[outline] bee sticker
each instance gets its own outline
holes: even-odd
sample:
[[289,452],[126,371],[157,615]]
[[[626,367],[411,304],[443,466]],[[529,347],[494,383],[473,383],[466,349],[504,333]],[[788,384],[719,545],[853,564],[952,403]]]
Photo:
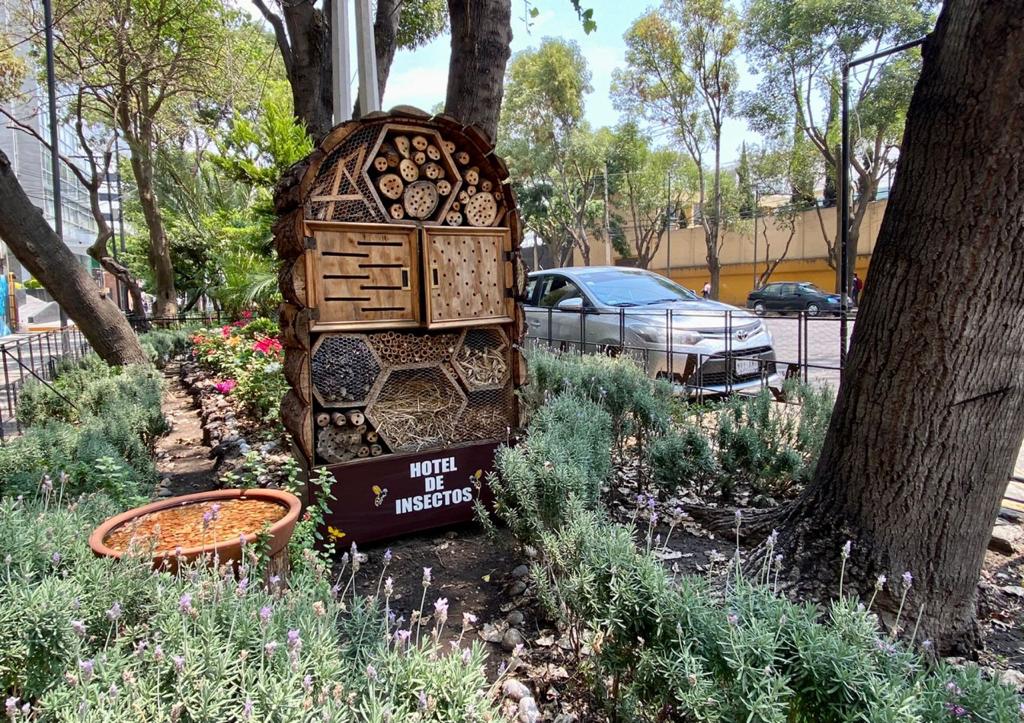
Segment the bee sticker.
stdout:
[[333,526],[328,526],[327,531],[330,536],[334,539],[339,540],[345,537],[346,533]]
[[382,488],[377,485],[373,485],[371,489],[375,496],[374,503],[375,507],[380,507],[386,498],[388,494],[387,488]]
[[481,481],[483,473],[483,469],[478,469],[474,474],[470,476],[469,480],[478,491],[481,487]]

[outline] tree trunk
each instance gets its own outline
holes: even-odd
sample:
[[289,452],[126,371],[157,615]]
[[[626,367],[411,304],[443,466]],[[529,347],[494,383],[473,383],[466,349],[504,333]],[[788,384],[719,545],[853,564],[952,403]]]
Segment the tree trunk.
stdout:
[[147,256],[150,267],[154,275],[155,285],[154,293],[156,298],[153,316],[161,318],[169,318],[177,315],[177,300],[173,264],[154,185],[152,153],[152,146],[145,138],[130,142],[131,150],[131,164],[141,206],[148,230],[149,240]]
[[921,613],[919,638],[931,638],[941,650],[965,650],[977,643],[975,616],[976,587],[990,534],[1024,431],[1024,357],[1019,350],[1024,331],[1024,193],[1020,184],[1024,166],[1024,99],[1024,17],[1016,0],[966,0],[944,6],[934,33],[924,46],[922,72],[907,115],[905,140],[892,193],[873,256],[872,277],[860,310],[849,359],[813,482],[783,517],[781,544],[789,564],[805,585],[834,592],[843,541],[853,539],[853,554],[846,566],[847,590],[868,594],[880,573],[894,579],[879,597],[882,612],[893,613],[902,592],[898,576],[908,570],[915,577],[902,618],[908,630]]
[[493,142],[496,138],[498,121],[503,94],[505,68],[511,53],[511,0],[448,0],[451,29],[451,50],[445,112],[464,123],[476,125],[488,134]]
[[721,175],[721,129],[720,125],[715,128],[715,163],[713,188],[714,196],[714,217],[708,242],[709,254],[709,269],[711,273],[711,297],[716,300],[720,298],[720,270],[718,241],[720,233],[722,210]]
[[18,259],[47,290],[68,314],[89,341],[96,353],[109,364],[143,363],[147,360],[135,334],[125,318],[109,298],[105,298],[88,273],[80,266],[75,257],[48,225],[40,212],[27,196],[14,175],[8,157],[0,150],[0,236]]
[[[286,66],[292,92],[295,117],[303,123],[312,139],[317,142],[329,131],[333,124],[332,91],[331,87],[332,73],[330,46],[330,0],[325,2],[325,12],[315,7],[315,0],[298,0],[281,4],[289,47],[290,61]],[[279,45],[282,40],[278,34]]]

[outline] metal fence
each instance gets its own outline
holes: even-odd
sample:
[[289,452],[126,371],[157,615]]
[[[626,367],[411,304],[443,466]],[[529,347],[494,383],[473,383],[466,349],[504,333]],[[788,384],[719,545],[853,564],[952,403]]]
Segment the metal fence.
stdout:
[[3,388],[0,392],[0,440],[21,430],[15,414],[20,391],[26,382],[31,380],[50,382],[56,377],[60,364],[65,361],[77,361],[90,351],[90,344],[75,326],[64,329],[56,329],[15,336],[0,343],[0,359],[2,363],[2,380]]
[[[527,345],[547,347],[569,353],[597,353],[632,356],[652,377],[670,381],[679,393],[699,396],[751,391],[767,386],[779,390],[785,378],[797,378],[809,383],[828,383],[837,388],[844,360],[840,315],[809,315],[806,311],[758,316],[740,309],[710,312],[681,309],[564,309],[527,307]],[[849,332],[855,322],[855,311],[845,317]]]

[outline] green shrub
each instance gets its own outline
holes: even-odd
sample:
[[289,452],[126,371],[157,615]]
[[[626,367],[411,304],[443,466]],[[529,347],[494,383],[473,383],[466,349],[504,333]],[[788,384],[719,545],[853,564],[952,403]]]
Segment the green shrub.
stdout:
[[611,474],[610,449],[612,441],[610,415],[590,400],[568,394],[557,397],[534,415],[527,440],[514,448],[503,447],[497,452],[496,463],[499,474],[489,477],[489,483],[494,494],[496,507],[518,536],[530,540],[549,526],[560,524],[573,501],[577,501],[589,510],[597,506],[602,486]]
[[0,586],[0,685],[13,697],[31,704],[40,720],[112,721],[167,720],[192,721],[263,720],[303,720],[364,721],[480,721],[498,715],[487,694],[483,648],[476,642],[442,650],[437,636],[425,626],[408,647],[395,637],[396,625],[385,616],[386,598],[355,596],[351,570],[336,584],[327,566],[314,560],[293,570],[288,586],[261,583],[256,558],[251,554],[236,578],[230,571],[201,567],[185,570],[177,576],[153,572],[143,560],[95,558],[85,543],[89,530],[114,509],[103,495],[86,498],[72,509],[0,500],[0,549],[6,585]]
[[52,385],[60,394],[38,382],[25,383],[16,413],[25,430],[23,434],[0,444],[0,495],[36,495],[46,474],[68,499],[87,492],[102,490],[124,503],[137,500],[156,479],[151,453],[151,441],[168,428],[161,409],[162,380],[158,371],[147,365],[112,368],[90,354],[76,367],[67,367]]
[[952,707],[962,705],[974,721],[1020,721],[1019,700],[1010,688],[983,679],[975,667],[957,669],[931,665],[900,643],[888,639],[879,629],[877,617],[850,599],[835,602],[825,611],[811,604],[797,605],[776,594],[771,585],[735,576],[720,598],[703,579],[686,577],[673,581],[655,556],[636,547],[631,528],[610,523],[601,513],[576,507],[562,526],[541,535],[545,564],[534,569],[548,603],[579,640],[599,641],[592,656],[580,659],[589,665],[597,692],[618,719],[637,721],[676,720],[725,722],[747,720],[805,723],[838,723],[848,721],[951,721],[965,718]]
[[662,436],[652,442],[648,451],[648,460],[656,486],[669,494],[675,494],[684,489],[691,489],[701,494],[709,490],[719,478],[721,471],[709,441],[695,425],[686,425],[679,429],[671,429]]
[[173,329],[156,329],[142,334],[139,338],[141,344],[149,359],[159,368],[163,367],[174,358],[183,354],[187,351],[192,330],[187,327]]
[[[539,347],[528,352],[529,384],[521,393],[527,417],[556,396],[568,393],[588,399],[607,411],[611,420],[614,445],[621,458],[629,450],[643,458],[651,441],[666,432],[671,422],[672,388],[668,383],[652,381],[633,358],[589,354],[581,355],[555,353]],[[645,468],[641,468],[641,486],[647,482]]]

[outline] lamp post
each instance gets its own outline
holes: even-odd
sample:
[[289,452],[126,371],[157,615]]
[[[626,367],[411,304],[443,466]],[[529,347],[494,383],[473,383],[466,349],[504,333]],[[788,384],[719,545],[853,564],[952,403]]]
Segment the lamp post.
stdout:
[[[54,221],[54,231],[63,242],[63,228],[59,149],[58,140],[58,123],[56,103],[54,56],[53,23],[51,0],[43,0],[44,15],[46,62],[51,166]],[[67,333],[68,319],[64,306],[58,305],[61,331],[62,350],[66,355],[69,351],[69,341]]]
[[841,84],[841,146],[840,201],[839,207],[840,219],[840,303],[841,307],[840,322],[840,367],[845,368],[847,354],[848,322],[849,260],[848,256],[850,191],[849,186],[850,141],[849,132],[849,74],[852,67],[868,63],[923,44],[928,37],[924,36],[868,55],[856,58],[842,65]]

